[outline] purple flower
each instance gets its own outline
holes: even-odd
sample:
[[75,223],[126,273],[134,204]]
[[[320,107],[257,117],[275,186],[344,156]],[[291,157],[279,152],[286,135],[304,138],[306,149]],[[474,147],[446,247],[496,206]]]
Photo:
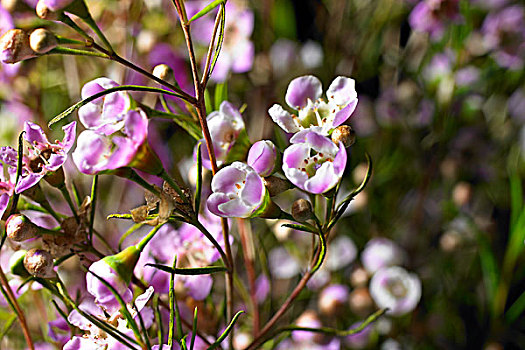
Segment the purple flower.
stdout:
[[29,146],[23,160],[23,167],[22,176],[16,186],[15,193],[20,193],[36,184],[45,176],[58,170],[65,162],[67,158],[67,154],[74,144],[76,133],[76,122],[73,122],[63,127],[64,137],[62,141],[58,141],[54,144],[50,143],[39,125],[30,122],[26,122],[24,128],[25,133],[24,138]]
[[[83,336],[74,336],[65,344],[63,349],[70,350],[99,350],[110,349],[123,350],[127,348],[81,315],[77,310],[73,310],[68,316],[68,321],[73,325],[86,332]],[[118,322],[118,320],[123,318],[119,310],[109,311],[96,303],[91,299],[85,299],[79,304],[79,309],[103,321],[111,323],[117,323],[117,329],[128,336],[133,337],[133,331],[127,327],[126,322]],[[128,303],[127,307],[132,317],[138,322],[138,313],[140,313],[146,329],[152,325],[154,317],[152,309],[145,306],[155,291],[151,286],[145,292],[137,297],[135,301],[136,309],[132,307]]]
[[323,314],[328,315],[332,315],[340,311],[343,306],[347,303],[349,295],[349,289],[347,286],[339,284],[332,284],[323,289],[319,297],[318,301],[319,309]]
[[321,98],[322,92],[322,85],[319,79],[314,76],[306,75],[295,79],[291,81],[288,87],[285,98],[287,104],[292,108],[298,111],[298,115],[293,115],[283,109],[281,105],[275,104],[268,111],[274,122],[278,124],[283,130],[289,133],[295,133],[301,130],[316,126],[321,127],[322,133],[326,135],[334,128],[340,125],[348,119],[354,111],[358,101],[355,89],[355,81],[350,78],[339,76],[332,82],[326,93],[329,102],[327,102]]
[[246,218],[258,214],[263,208],[269,196],[263,183],[262,179],[252,167],[240,162],[235,162],[230,165],[219,170],[212,179],[211,186],[213,192],[207,200],[207,206],[211,213],[223,217],[233,217]]
[[[131,105],[131,98],[125,91],[119,91],[101,97],[81,107],[78,112],[81,123],[87,128],[105,135],[109,135],[124,128],[124,119]],[[81,94],[83,99],[87,98],[110,88],[120,86],[109,78],[101,77],[87,83],[83,86]]]
[[276,162],[278,154],[277,150],[275,146],[271,141],[266,140],[262,140],[253,144],[248,153],[247,164],[253,168],[259,175],[264,177],[268,176],[272,174],[276,166]]
[[370,282],[370,293],[377,306],[381,308],[389,308],[388,313],[397,316],[405,314],[413,310],[417,305],[421,297],[421,282],[415,274],[409,273],[401,267],[395,266],[381,269],[374,274]]
[[16,172],[17,152],[13,148],[9,147],[0,147],[0,161],[3,163],[0,163],[0,219],[3,215],[8,206],[10,197],[12,196],[15,188]]
[[331,189],[340,181],[346,166],[347,158],[346,150],[342,142],[338,147],[328,138],[323,135],[319,128],[311,128],[299,132],[290,139],[291,145],[283,152],[283,170],[287,178],[295,185],[305,191],[316,194],[323,193]]
[[496,13],[490,13],[485,19],[482,29],[484,36],[485,44],[488,48],[493,50],[493,57],[500,66],[512,69],[520,69],[523,65],[525,57],[525,24],[524,7],[517,5],[507,7]]
[[403,262],[404,254],[400,247],[394,242],[385,238],[374,238],[367,243],[361,255],[361,261],[364,267],[368,272],[373,273],[382,268],[400,264]]
[[[246,127],[239,111],[228,101],[222,101],[219,111],[215,111],[209,114],[207,117],[208,126],[213,144],[216,160],[218,166],[222,165],[226,159],[228,153],[235,143],[241,131]],[[209,155],[203,138],[201,141],[201,153],[204,167],[211,170],[211,165]],[[194,159],[196,156],[196,150],[195,148]]]
[[50,9],[52,11],[58,11],[62,9],[71,4],[71,3],[76,0],[38,0],[44,3],[46,7]]
[[[110,284],[122,297],[125,302],[130,302],[132,299],[132,293],[128,286],[128,285],[116,271],[103,259],[94,263],[90,266],[89,270]],[[110,313],[114,312],[120,308],[119,304],[112,292],[95,276],[91,273],[88,272],[86,275],[87,291],[94,297],[96,302]]]
[[124,126],[122,132],[116,133],[109,136],[89,129],[82,132],[79,136],[77,142],[77,147],[72,155],[74,161],[77,167],[82,173],[89,174],[94,174],[103,171],[113,170],[125,167],[135,167],[146,172],[155,174],[160,172],[160,162],[154,153],[150,150],[147,142],[148,120],[146,114],[140,109],[128,111],[124,117]]
[[418,3],[414,8],[409,17],[409,22],[412,28],[417,31],[429,33],[430,37],[435,41],[441,39],[442,36],[449,21],[459,22],[462,18],[459,12],[459,0],[425,0]]

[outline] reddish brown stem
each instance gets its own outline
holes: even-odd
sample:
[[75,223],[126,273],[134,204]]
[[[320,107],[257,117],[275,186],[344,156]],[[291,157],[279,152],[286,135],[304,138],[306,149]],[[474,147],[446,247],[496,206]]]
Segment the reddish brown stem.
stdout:
[[253,316],[252,314],[253,324],[253,334],[255,338],[258,335],[260,327],[259,313],[257,300],[256,295],[256,279],[254,265],[254,252],[253,239],[250,231],[249,233],[246,226],[247,224],[244,219],[238,219],[238,225],[239,233],[243,250],[243,255],[244,259],[249,282],[249,286],[250,300],[252,308]]
[[2,268],[0,266],[0,282],[6,291],[14,306],[17,312],[20,325],[21,325],[22,331],[29,349],[34,350],[34,346],[27,324],[24,313],[20,307],[14,294],[11,288],[8,283],[7,279],[4,273]]

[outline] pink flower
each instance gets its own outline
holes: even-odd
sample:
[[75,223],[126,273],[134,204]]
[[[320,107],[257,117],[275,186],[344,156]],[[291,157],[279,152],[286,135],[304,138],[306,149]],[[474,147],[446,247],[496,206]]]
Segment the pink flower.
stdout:
[[322,92],[322,85],[319,79],[314,76],[308,75],[294,79],[290,83],[287,90],[285,99],[287,104],[298,112],[298,115],[293,115],[283,109],[281,105],[275,104],[268,111],[273,121],[279,125],[283,130],[289,133],[294,133],[315,126],[321,127],[322,134],[328,135],[329,131],[340,125],[348,119],[354,111],[358,101],[355,89],[355,81],[350,78],[339,76],[332,82],[326,93],[328,98],[328,102],[321,98]]
[[276,162],[278,157],[278,153],[276,148],[274,144],[270,141],[266,140],[262,140],[253,144],[248,153],[247,164],[253,168],[259,175],[264,177],[268,176],[272,174],[276,166]]
[[208,199],[207,206],[211,213],[223,217],[234,217],[245,218],[254,215],[261,210],[268,195],[262,179],[252,167],[240,162],[235,162],[230,165],[223,168],[216,173],[212,180],[211,186],[213,192]]
[[287,178],[296,186],[305,191],[316,194],[323,193],[333,188],[340,180],[346,167],[347,157],[345,146],[341,143],[337,146],[328,138],[323,135],[319,128],[311,128],[299,132],[290,139],[291,145],[283,152],[283,170]]
[[121,132],[108,135],[89,129],[82,132],[79,136],[77,142],[77,147],[72,155],[73,160],[80,171],[86,174],[95,174],[103,171],[114,170],[124,167],[134,167],[147,172],[156,174],[160,172],[160,162],[150,149],[147,143],[147,138],[148,120],[146,114],[140,109],[127,111],[123,118],[124,126]]
[[53,144],[49,142],[41,127],[31,122],[26,122],[24,128],[25,133],[24,138],[29,146],[23,160],[23,167],[22,176],[16,186],[16,193],[20,193],[36,184],[45,176],[58,170],[65,162],[67,158],[67,154],[72,147],[75,141],[76,122],[73,122],[63,127],[64,137],[62,141],[57,141]]

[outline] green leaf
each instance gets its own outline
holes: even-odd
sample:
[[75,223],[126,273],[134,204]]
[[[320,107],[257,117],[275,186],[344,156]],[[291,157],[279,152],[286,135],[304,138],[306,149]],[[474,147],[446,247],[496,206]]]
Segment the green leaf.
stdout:
[[1,333],[0,334],[0,341],[3,341],[3,339],[9,331],[14,323],[17,319],[17,317],[16,315],[12,315],[11,318],[8,319],[6,323],[5,321],[4,327]]
[[518,174],[516,170],[509,175],[510,181],[511,208],[511,224],[510,226],[512,231],[514,229],[520,213],[523,206],[523,193],[520,176]]
[[195,307],[194,312],[194,316],[192,328],[192,333],[190,345],[190,350],[193,350],[194,348],[195,341],[197,330],[198,313],[198,309],[199,308]]
[[303,225],[297,224],[283,224],[282,227],[286,227],[291,228],[295,230],[307,232],[311,233],[318,234],[317,230],[314,229],[314,228]]
[[297,330],[310,332],[327,334],[336,336],[341,337],[345,337],[351,335],[356,334],[360,332],[387,312],[388,309],[380,309],[371,315],[357,327],[344,331],[331,328],[327,327],[315,328],[303,327],[295,325],[291,325],[280,329],[273,335],[277,335],[279,333],[287,331],[293,331]]
[[158,264],[149,263],[144,266],[153,267],[162,271],[169,273],[183,275],[197,275],[210,274],[219,272],[223,272],[227,270],[226,267],[220,266],[210,266],[198,268],[175,268],[164,265]]
[[320,253],[318,259],[316,263],[313,267],[311,271],[312,276],[319,268],[320,268],[323,262],[326,255],[326,239],[323,232],[319,230],[320,248]]
[[190,19],[189,19],[188,23],[190,23],[195,20],[207,14],[221,4],[226,2],[226,0],[215,0],[213,1],[201,10]]
[[111,88],[110,88],[95,94],[89,97],[78,102],[65,110],[61,113],[54,117],[48,124],[49,127],[67,117],[75,111],[87,104],[99,98],[111,93],[119,91],[139,91],[159,93],[168,95],[172,96],[181,97],[181,95],[168,90],[152,87],[141,86],[133,85],[123,85]]
[[215,110],[219,110],[221,103],[228,100],[228,91],[227,82],[223,82],[216,85],[215,90],[214,100],[214,104]]
[[355,189],[339,204],[337,208],[335,217],[332,219],[327,227],[328,230],[332,228],[346,210],[351,200],[352,200],[361,192],[362,192],[368,183],[372,175],[373,165],[372,160],[369,154],[365,153],[368,165],[367,172],[362,182],[359,187]]
[[247,133],[244,128],[239,134],[234,144],[228,153],[225,164],[231,163],[235,161],[244,161],[251,146],[252,145],[250,141]]
[[[226,11],[225,7],[225,3],[221,3],[221,18],[219,31],[219,35],[217,43],[215,50],[214,56],[211,63],[208,75],[208,78],[211,77],[220,54],[224,40],[225,26]],[[218,106],[215,107],[218,109]]]
[[149,118],[159,118],[172,120],[180,127],[184,130],[192,137],[196,140],[200,140],[202,137],[202,132],[200,126],[192,117],[182,114],[176,114],[168,112],[161,111],[142,105],[141,104],[141,108],[145,111]]
[[509,323],[513,323],[515,321],[522,315],[525,310],[525,292],[523,292],[518,298],[509,308],[505,314],[506,319]]
[[236,322],[239,317],[245,311],[241,310],[235,314],[227,328],[224,331],[215,342],[208,347],[208,350],[214,349],[219,346],[232,330]]

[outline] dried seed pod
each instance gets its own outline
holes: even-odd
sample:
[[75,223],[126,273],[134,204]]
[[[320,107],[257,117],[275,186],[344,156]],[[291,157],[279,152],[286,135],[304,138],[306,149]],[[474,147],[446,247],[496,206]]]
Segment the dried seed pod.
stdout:
[[263,182],[268,191],[268,192],[270,196],[271,197],[275,196],[291,188],[292,184],[287,180],[276,176],[269,176],[263,178]]
[[29,35],[24,31],[20,29],[11,29],[4,34],[0,39],[0,61],[4,63],[16,63],[23,60],[31,58],[36,56],[36,54],[31,48],[29,42]]
[[313,211],[312,206],[310,202],[304,199],[298,199],[292,204],[292,208],[291,210],[293,218],[298,221],[301,222],[307,221],[313,217]]
[[53,259],[51,255],[48,251],[40,249],[30,249],[26,254],[24,260],[24,265],[27,271],[32,275],[36,277],[48,278],[52,277],[56,274],[53,269]]
[[339,125],[332,133],[331,138],[334,143],[339,144],[339,141],[343,143],[345,147],[349,147],[353,145],[354,144],[356,139],[355,132],[350,126],[346,125]]
[[8,219],[6,223],[6,232],[8,237],[15,242],[19,242],[34,238],[40,235],[39,227],[34,224],[25,216],[21,214],[12,214]]

